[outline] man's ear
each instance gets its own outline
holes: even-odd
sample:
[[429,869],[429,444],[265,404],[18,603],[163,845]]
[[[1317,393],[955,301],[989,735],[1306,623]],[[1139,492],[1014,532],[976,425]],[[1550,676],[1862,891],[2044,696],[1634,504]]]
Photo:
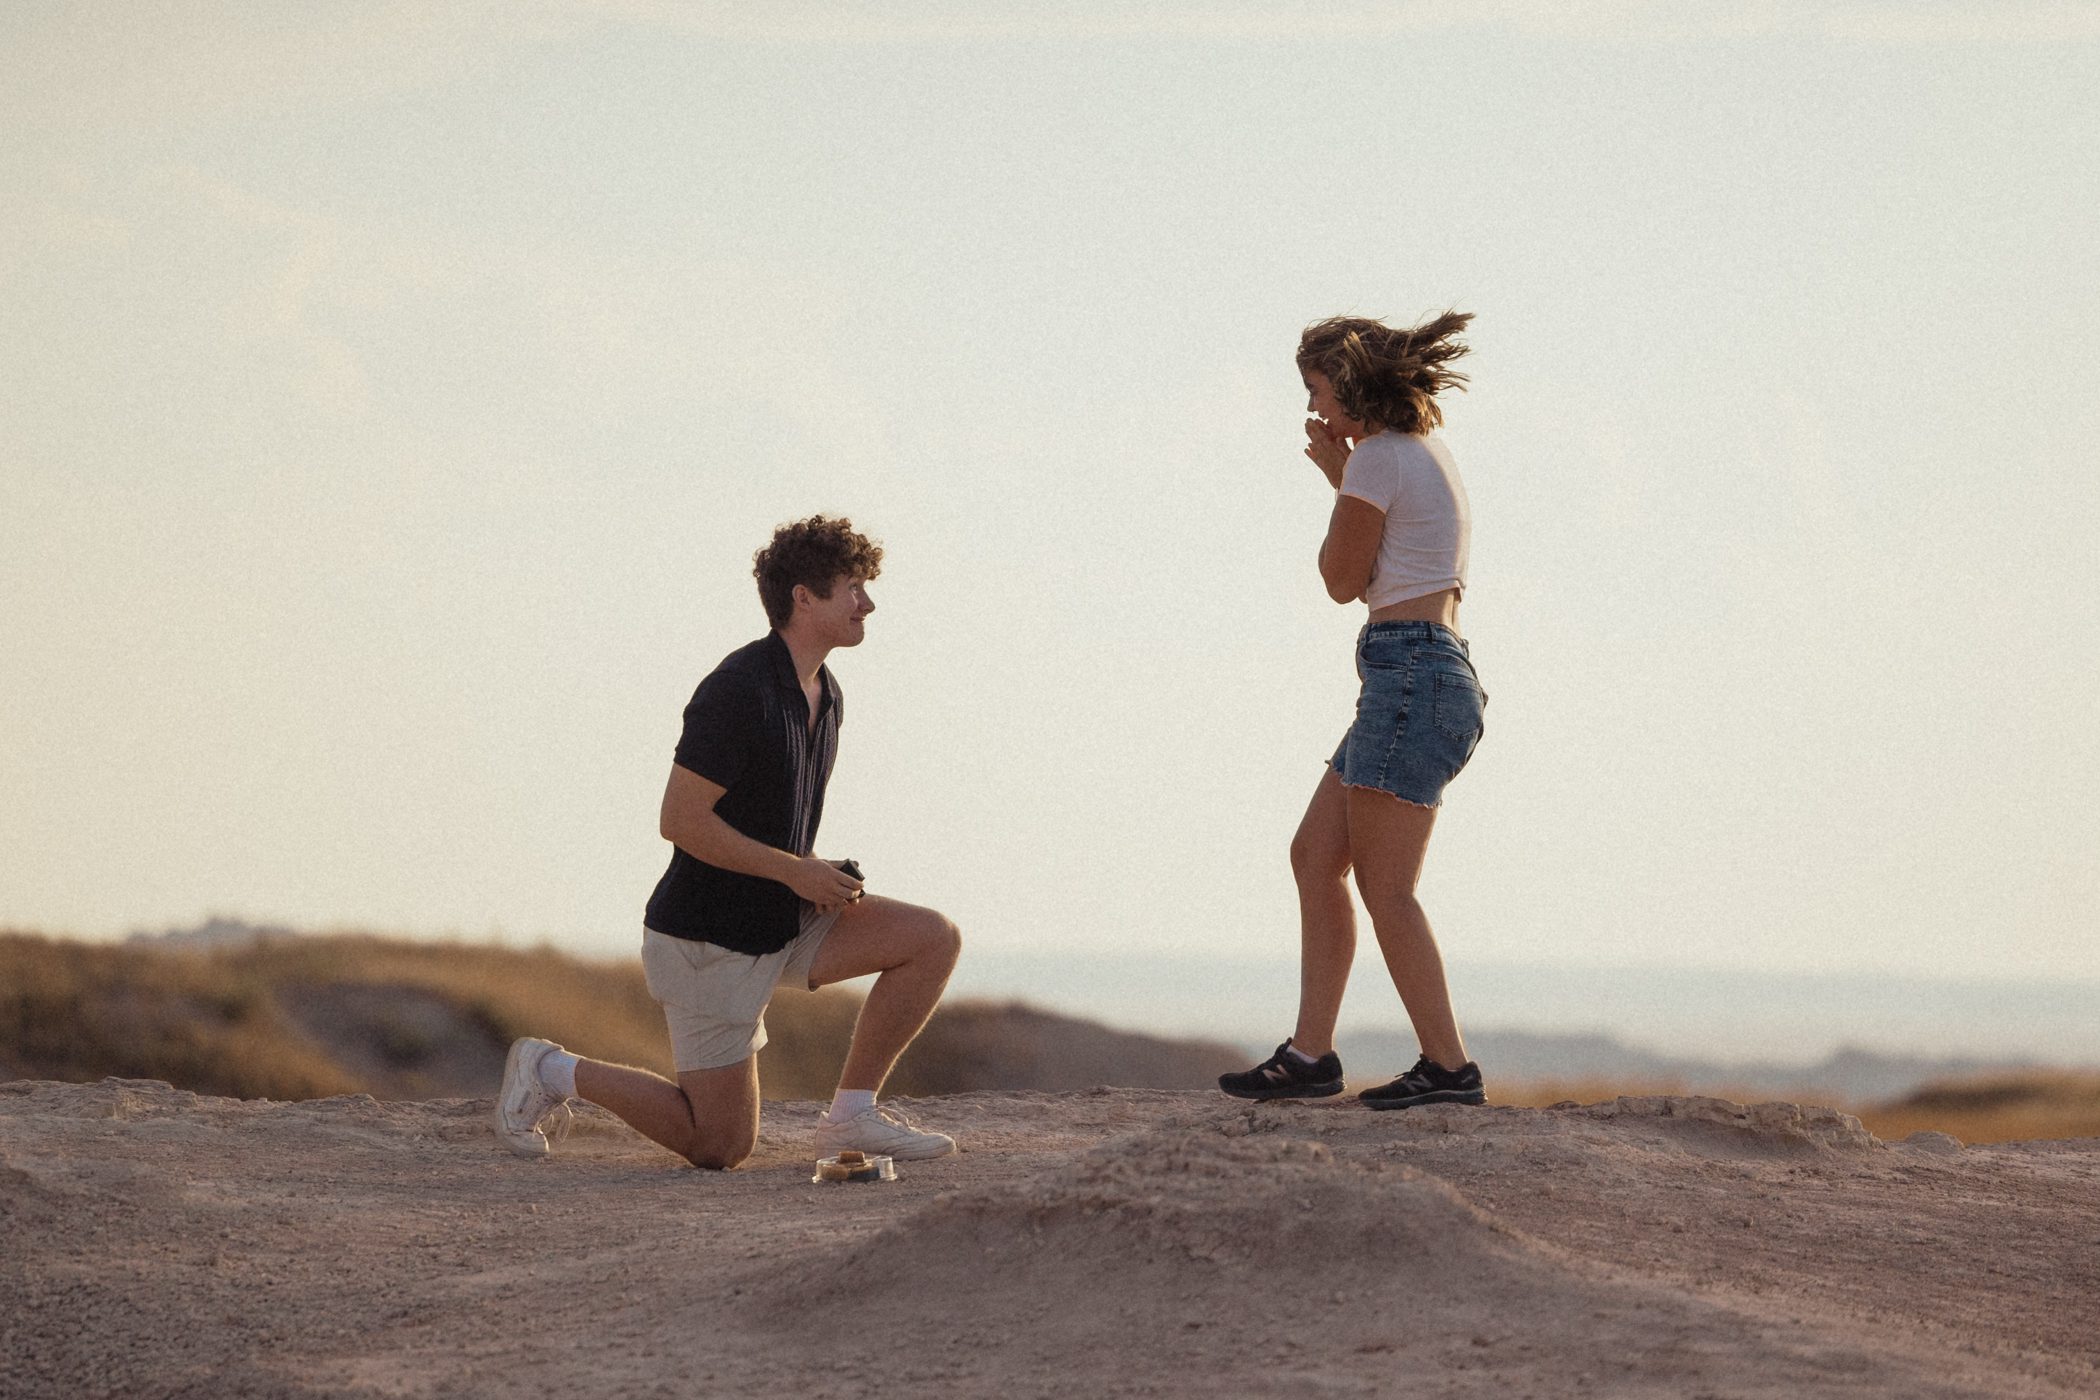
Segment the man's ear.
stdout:
[[791,591],[791,609],[806,607],[814,600],[814,596],[806,585],[796,584]]

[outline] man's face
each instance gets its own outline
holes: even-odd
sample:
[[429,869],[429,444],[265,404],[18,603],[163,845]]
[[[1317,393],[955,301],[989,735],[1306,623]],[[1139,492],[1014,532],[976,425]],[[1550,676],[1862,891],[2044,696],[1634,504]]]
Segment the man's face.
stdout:
[[796,590],[797,602],[818,635],[832,647],[858,646],[865,636],[865,618],[876,609],[864,580],[842,575],[834,580],[829,599],[819,597],[811,590],[802,587]]

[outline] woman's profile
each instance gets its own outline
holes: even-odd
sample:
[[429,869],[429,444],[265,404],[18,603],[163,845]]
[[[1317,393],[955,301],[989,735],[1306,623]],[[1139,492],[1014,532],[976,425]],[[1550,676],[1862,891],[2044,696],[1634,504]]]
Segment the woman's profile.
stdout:
[[1416,1031],[1422,1056],[1406,1074],[1358,1095],[1372,1108],[1396,1109],[1437,1102],[1485,1103],[1482,1076],[1467,1054],[1451,1004],[1439,949],[1415,891],[1444,787],[1463,769],[1482,735],[1486,698],[1457,625],[1470,542],[1470,509],[1450,452],[1435,430],[1443,423],[1437,395],[1466,381],[1448,366],[1468,350],[1460,338],[1471,315],[1449,312],[1411,329],[1337,316],[1305,328],[1295,357],[1310,398],[1306,452],[1337,494],[1318,562],[1329,595],[1340,604],[1366,603],[1369,615],[1355,645],[1360,691],[1355,718],[1320,779],[1290,847],[1301,912],[1301,992],[1296,1029],[1267,1062],[1220,1078],[1225,1093],[1248,1099],[1320,1097],[1342,1092],[1345,1080],[1332,1036],[1356,947],[1355,916],[1346,884],[1352,870],[1390,974]]

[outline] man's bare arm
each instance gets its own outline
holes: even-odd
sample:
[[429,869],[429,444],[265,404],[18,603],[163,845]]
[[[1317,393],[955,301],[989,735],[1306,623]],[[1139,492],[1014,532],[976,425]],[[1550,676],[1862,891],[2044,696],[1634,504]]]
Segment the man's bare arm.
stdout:
[[862,884],[830,863],[814,857],[799,857],[746,836],[732,828],[713,808],[727,789],[677,764],[672,765],[660,813],[660,834],[686,853],[710,865],[782,883],[813,904],[827,909],[846,903],[858,893]]

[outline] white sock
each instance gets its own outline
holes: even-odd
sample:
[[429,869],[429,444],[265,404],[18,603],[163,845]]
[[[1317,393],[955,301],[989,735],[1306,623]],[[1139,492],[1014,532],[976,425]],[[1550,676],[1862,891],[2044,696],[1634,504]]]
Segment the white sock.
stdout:
[[1294,1044],[1287,1046],[1288,1053],[1302,1064],[1310,1065],[1317,1064],[1319,1057],[1309,1055]]
[[876,1101],[876,1090],[851,1090],[841,1089],[836,1092],[831,1106],[826,1116],[826,1121],[833,1124],[841,1123],[873,1107]]
[[547,1052],[538,1062],[537,1075],[541,1084],[550,1091],[566,1098],[576,1096],[575,1071],[580,1058],[559,1048]]

